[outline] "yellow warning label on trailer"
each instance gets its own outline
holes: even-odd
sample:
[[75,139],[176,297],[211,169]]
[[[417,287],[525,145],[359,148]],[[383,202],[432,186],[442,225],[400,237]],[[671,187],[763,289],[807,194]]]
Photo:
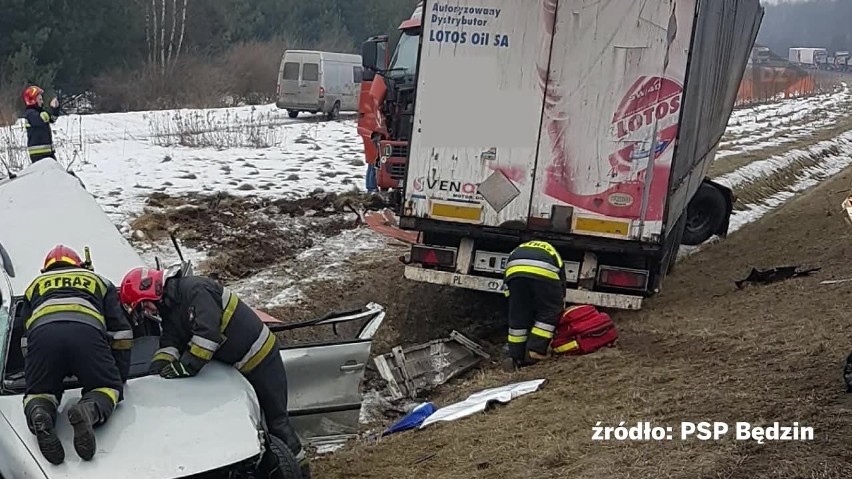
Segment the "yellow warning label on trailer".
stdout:
[[623,221],[583,217],[577,217],[575,221],[573,229],[575,233],[602,234],[624,237],[629,235],[630,221]]
[[481,222],[482,207],[478,205],[472,206],[468,206],[459,204],[441,203],[433,202],[431,206],[431,217],[438,219],[460,220],[470,222]]

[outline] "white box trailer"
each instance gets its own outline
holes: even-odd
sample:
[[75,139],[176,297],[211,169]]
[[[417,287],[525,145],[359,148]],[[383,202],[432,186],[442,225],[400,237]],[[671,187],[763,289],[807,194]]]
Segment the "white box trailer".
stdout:
[[823,48],[807,48],[797,47],[789,49],[789,55],[788,59],[792,63],[811,66],[815,67],[827,61],[828,53],[827,49]]
[[532,238],[551,241],[565,258],[569,284],[566,301],[622,308],[639,308],[643,298],[657,292],[682,243],[697,244],[716,234],[725,236],[734,199],[731,191],[704,178],[727,123],[764,12],[758,0],[628,0],[595,2],[579,0],[425,0],[413,129],[399,226],[422,232],[423,244],[413,246],[404,276],[413,280],[495,292],[502,290],[503,265],[509,252],[521,242]]

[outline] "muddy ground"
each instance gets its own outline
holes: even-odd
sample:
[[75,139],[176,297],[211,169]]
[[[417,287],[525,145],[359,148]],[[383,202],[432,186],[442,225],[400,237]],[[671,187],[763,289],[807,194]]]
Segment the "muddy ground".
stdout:
[[360,222],[358,211],[374,203],[371,197],[358,193],[339,195],[331,193],[317,192],[309,197],[297,200],[271,200],[254,197],[240,197],[222,193],[211,195],[194,194],[181,196],[171,196],[156,192],[147,199],[145,212],[130,223],[136,239],[148,242],[163,240],[173,233],[183,243],[192,248],[207,251],[209,259],[199,267],[205,273],[214,275],[226,281],[244,278],[280,262],[291,259],[301,251],[311,247],[316,241],[359,226]]
[[[852,171],[847,171],[727,239],[685,259],[665,284],[665,290],[638,312],[613,312],[621,333],[620,347],[584,357],[562,358],[510,375],[493,366],[435,395],[438,405],[462,399],[476,390],[528,379],[548,378],[544,389],[487,413],[420,431],[391,436],[378,443],[363,440],[353,448],[314,460],[315,478],[422,477],[434,478],[477,477],[540,478],[544,477],[697,478],[852,478],[847,436],[852,424],[852,401],[842,388],[842,363],[850,348],[852,284],[820,285],[821,280],[852,277],[852,230],[838,209],[852,182]],[[396,328],[395,335],[406,336],[409,328],[446,328],[441,319],[469,316],[472,322],[496,312],[466,302],[459,303],[439,288],[420,285],[399,287],[393,300],[414,313]],[[742,421],[758,424],[798,424],[815,428],[814,441],[766,442],[734,441],[732,435],[719,441],[678,440],[681,421]],[[660,442],[592,442],[592,427],[599,421],[606,425],[644,421],[675,428],[675,440]],[[822,266],[815,276],[738,290],[733,282],[746,276],[752,267],[765,268],[782,265]],[[395,267],[363,276],[363,294],[385,294],[370,281],[399,282]],[[469,307],[461,316],[455,309],[462,305]]]
[[[269,200],[231,196],[226,194],[212,195],[169,196],[158,192],[148,199],[145,213],[130,222],[136,240],[147,243],[165,240],[172,231],[183,245],[208,253],[208,259],[197,266],[198,273],[212,276],[229,285],[263,271],[274,277],[278,268],[283,275],[307,277],[323,265],[295,260],[301,252],[343,231],[365,227],[360,219],[365,211],[384,206],[376,197],[356,193],[341,195],[318,192],[308,198],[297,200]],[[407,250],[407,246],[391,241],[388,245],[369,253],[354,255],[345,266],[351,273],[345,278],[313,281],[301,290],[303,297],[284,306],[264,307],[262,303],[252,305],[288,323],[314,319],[333,311],[344,311],[363,307],[371,301],[387,306],[387,318],[374,342],[374,352],[385,353],[395,346],[416,344],[445,336],[455,329],[473,338],[483,339],[485,348],[493,347],[487,340],[494,338],[501,342],[504,307],[502,298],[490,294],[461,291],[454,288],[436,288],[402,279],[403,266],[399,259]],[[283,339],[290,343],[334,338],[331,327],[285,333]],[[340,337],[353,334],[360,324],[338,330]]]

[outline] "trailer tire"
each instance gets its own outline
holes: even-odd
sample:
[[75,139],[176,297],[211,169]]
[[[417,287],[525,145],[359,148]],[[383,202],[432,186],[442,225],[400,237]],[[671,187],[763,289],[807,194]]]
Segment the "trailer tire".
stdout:
[[705,183],[703,183],[687,206],[685,231],[681,243],[687,245],[693,246],[701,244],[710,239],[719,229],[726,218],[728,206],[725,197],[719,189]]
[[288,110],[288,115],[289,117],[294,119],[297,118],[300,112],[296,110]]

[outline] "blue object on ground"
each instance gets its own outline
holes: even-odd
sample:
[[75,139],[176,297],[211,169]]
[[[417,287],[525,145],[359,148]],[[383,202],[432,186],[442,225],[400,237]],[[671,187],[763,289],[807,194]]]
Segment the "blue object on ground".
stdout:
[[389,427],[382,435],[383,436],[419,427],[430,415],[434,413],[437,409],[430,401],[419,405],[408,414]]

